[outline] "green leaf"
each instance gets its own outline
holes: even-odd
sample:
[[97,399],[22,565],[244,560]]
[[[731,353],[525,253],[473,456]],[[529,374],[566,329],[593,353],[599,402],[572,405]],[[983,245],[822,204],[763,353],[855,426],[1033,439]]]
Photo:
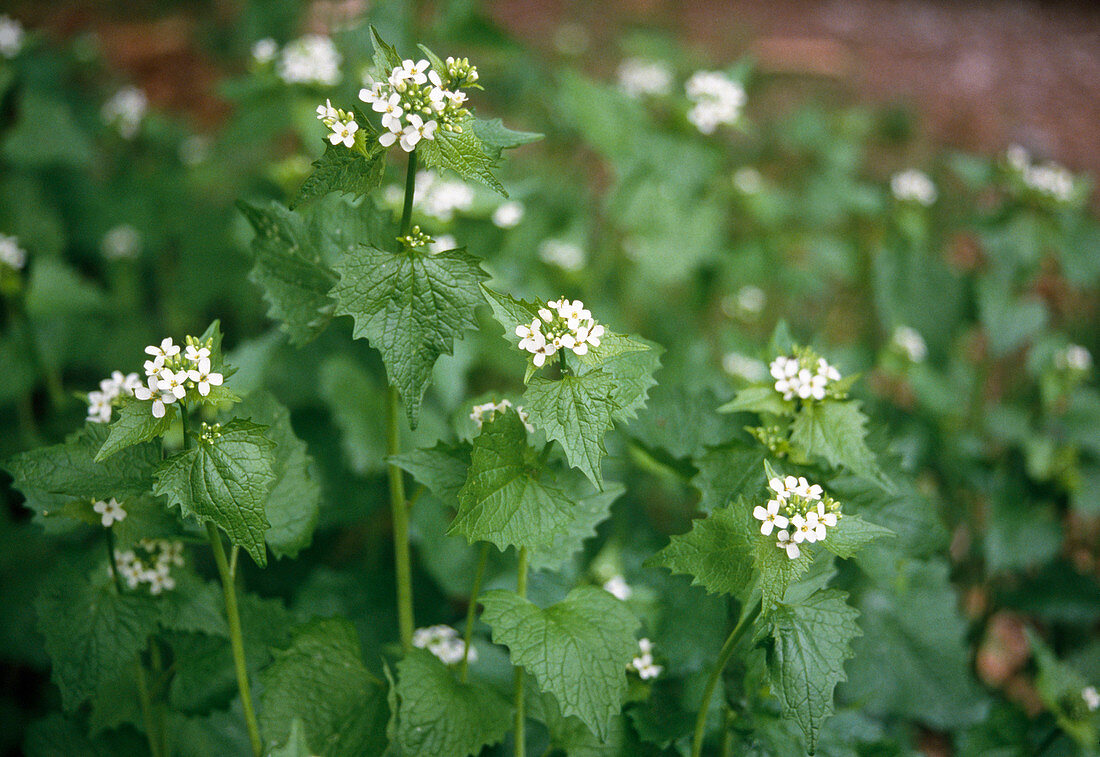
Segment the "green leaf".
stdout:
[[274,652],[274,661],[258,676],[262,686],[260,724],[265,743],[281,747],[290,742],[292,721],[299,718],[315,752],[323,757],[356,757],[383,753],[386,747],[385,731],[388,714],[384,685],[363,666],[357,632],[349,621],[339,618],[313,620],[293,632],[289,649]]
[[858,402],[827,400],[821,403],[805,403],[792,424],[790,443],[799,447],[806,455],[823,457],[833,468],[843,465],[857,474],[873,480],[881,481],[884,477],[878,467],[873,453],[865,443],[867,417],[860,411]]
[[[627,490],[622,484],[612,483],[601,491],[593,491],[588,483],[584,481],[583,488],[589,490],[586,496],[573,496],[574,503],[571,509],[572,519],[565,530],[556,536],[554,540],[546,545],[533,548],[529,554],[530,565],[533,570],[557,570],[583,548],[584,541],[595,536],[595,528],[609,517],[611,505]],[[577,491],[583,487],[572,487]]]
[[794,409],[794,402],[785,400],[772,386],[750,386],[739,391],[731,401],[719,407],[716,412],[723,413],[745,412],[766,413],[777,415],[790,415]]
[[763,491],[767,483],[763,470],[765,451],[758,446],[739,445],[711,449],[693,462],[699,472],[691,479],[691,484],[702,493],[697,508],[705,513],[725,505],[740,495],[751,499]]
[[482,291],[493,312],[495,318],[504,328],[503,338],[510,344],[514,346],[518,345],[518,338],[515,334],[515,328],[522,324],[530,324],[532,320],[538,318],[538,311],[544,304],[517,299],[505,293],[498,292],[482,285]]
[[272,201],[266,208],[242,202],[237,205],[258,234],[251,245],[255,262],[249,278],[262,289],[269,306],[268,316],[279,321],[289,336],[291,343],[300,345],[310,341],[323,330],[331,319],[335,304],[329,293],[335,281],[335,277],[309,242],[302,217]]
[[94,694],[99,686],[120,675],[124,669],[131,669],[151,633],[155,630],[159,613],[157,606],[148,596],[119,595],[104,571],[101,582],[93,583],[86,578],[57,573],[46,584],[35,603],[39,631],[43,636],[45,648],[53,663],[52,679],[61,690],[63,708],[70,712]]
[[175,413],[174,404],[167,406],[165,415],[159,419],[152,416],[152,403],[131,399],[122,404],[117,411],[117,418],[109,426],[109,434],[93,460],[97,463],[102,462],[123,449],[163,436],[170,429]]
[[396,737],[403,754],[414,755],[444,755],[459,757],[479,754],[483,747],[499,742],[511,726],[511,707],[508,701],[483,683],[459,683],[452,671],[431,653],[421,649],[413,649],[397,663],[398,679],[395,689],[398,702]]
[[37,491],[95,500],[115,497],[124,502],[127,497],[143,494],[151,487],[153,470],[161,458],[159,444],[137,444],[103,462],[95,462],[97,454],[110,433],[109,427],[102,424],[87,424],[72,435],[63,443],[35,449],[15,455],[4,465],[14,480],[13,485],[24,492]]
[[672,536],[668,545],[647,561],[647,565],[666,567],[673,573],[691,576],[693,585],[702,585],[709,593],[724,594],[744,598],[753,585],[755,542],[765,538],[753,533],[742,502],[730,506],[716,509],[705,518],[693,521],[692,530],[685,534]]
[[799,557],[793,560],[789,558],[784,550],[777,547],[777,541],[773,532],[772,536],[759,535],[753,542],[753,553],[758,584],[762,597],[762,615],[767,615],[775,605],[783,600],[789,587],[807,571],[813,561],[813,553],[810,547],[801,549]]
[[719,445],[730,441],[739,431],[739,424],[729,417],[718,415],[713,411],[719,400],[710,389],[692,389],[681,384],[665,383],[654,390],[645,409],[626,431],[647,448],[663,450],[674,458],[680,459],[701,456],[708,445]]
[[477,180],[504,197],[508,196],[503,186],[492,172],[499,156],[499,148],[485,145],[478,136],[474,127],[474,120],[470,118],[454,124],[461,132],[441,126],[435,133],[435,138],[430,140],[421,140],[416,150],[425,168],[450,169],[466,180]]
[[375,133],[366,119],[357,120],[361,128],[366,130],[365,135],[368,151],[367,155],[343,145],[333,145],[326,142],[325,152],[312,165],[313,170],[299,188],[291,205],[292,209],[319,197],[332,193],[339,193],[357,197],[367,196],[383,182],[385,171],[385,151],[375,138]]
[[1096,718],[1086,705],[1082,692],[1088,685],[1088,680],[1078,671],[1058,659],[1035,632],[1029,632],[1028,636],[1038,669],[1036,687],[1044,705],[1053,713],[1060,728],[1077,741],[1084,754],[1095,751],[1100,741],[1100,719]]
[[417,481],[425,486],[444,503],[457,509],[459,505],[459,493],[466,481],[471,461],[471,449],[465,445],[455,446],[439,441],[434,447],[414,450],[387,459],[413,476]]
[[583,356],[570,355],[571,361],[577,365],[577,374],[583,375],[593,370],[602,370],[609,374],[614,384],[610,398],[616,406],[613,416],[615,421],[624,422],[637,417],[637,411],[645,405],[649,390],[657,383],[652,374],[660,367],[660,357],[663,350],[659,345],[637,338],[606,331],[599,347],[592,348]]
[[338,354],[329,358],[322,364],[320,372],[320,391],[335,424],[341,432],[340,440],[347,466],[361,477],[383,471],[386,452],[384,435],[377,433],[386,421],[386,394],[384,384],[373,375],[369,373],[350,355]]
[[852,557],[867,544],[877,539],[887,537],[891,538],[895,536],[894,532],[881,526],[862,520],[858,515],[844,514],[838,519],[837,526],[829,531],[825,540],[820,543],[828,550],[839,557],[847,559]]
[[308,744],[304,731],[304,726],[300,718],[295,717],[291,722],[289,732],[283,745],[273,748],[269,753],[269,757],[311,757],[313,753]]
[[265,513],[266,497],[277,480],[273,470],[275,444],[264,435],[265,427],[243,420],[236,419],[220,428],[220,435],[209,440],[199,439],[195,446],[178,453],[158,465],[154,493],[168,497],[168,506],[178,506],[184,516],[194,517],[200,522],[212,522],[226,532],[232,542],[248,551],[259,566],[266,566],[265,532],[271,527]]
[[814,754],[823,721],[834,712],[833,697],[835,686],[845,679],[844,662],[853,656],[850,641],[862,633],[854,621],[860,613],[846,603],[847,594],[838,590],[829,589],[820,591],[798,604],[781,604],[757,630],[757,641],[770,636],[767,660],[772,689],[781,702],[784,716],[795,719],[805,735],[809,752]]
[[476,307],[484,302],[479,284],[489,278],[476,260],[462,248],[433,254],[411,251],[392,253],[363,245],[339,265],[340,281],[332,291],[338,300],[337,313],[352,316],[355,322],[353,336],[366,339],[381,352],[391,383],[397,387],[404,400],[410,425],[416,427],[421,400],[437,358],[442,354],[452,354],[454,340],[461,337],[463,330],[477,328]]
[[289,411],[266,391],[253,394],[234,409],[235,414],[266,426],[265,434],[275,445],[273,468],[275,480],[267,497],[264,510],[271,527],[266,534],[267,544],[277,557],[294,557],[310,544],[319,517],[321,496],[321,485],[310,473],[313,462],[304,443],[295,434],[291,424]]
[[601,459],[606,453],[602,438],[612,427],[612,415],[617,408],[611,398],[614,387],[612,377],[602,370],[593,370],[581,376],[566,374],[556,381],[538,377],[532,378],[523,396],[523,405],[533,426],[544,431],[549,439],[560,443],[570,465],[579,469],[598,487],[602,487]]
[[554,696],[564,716],[575,715],[603,740],[608,734],[612,717],[619,712],[627,689],[626,666],[636,653],[637,645],[634,635],[639,623],[622,602],[597,587],[585,586],[573,589],[562,601],[543,610],[512,592],[498,590],[485,593],[480,600],[485,608],[481,619],[491,627],[493,642],[509,647],[512,663],[533,676],[541,690]]
[[482,432],[474,440],[467,479],[458,494],[459,510],[447,533],[464,535],[469,542],[489,541],[502,550],[510,546],[536,548],[550,543],[567,529],[572,519],[572,502],[558,487],[539,481],[540,467],[536,462],[537,454],[526,444],[526,431],[516,412],[497,414],[493,421],[484,424]]
[[500,159],[502,150],[510,149],[541,140],[544,135],[536,133],[516,131],[505,127],[500,119],[485,120],[481,119],[474,119],[471,126],[474,133],[482,143],[483,150],[494,160]]
[[176,588],[161,595],[158,600],[161,612],[159,623],[161,627],[173,631],[194,632],[227,638],[229,634],[228,626],[224,616],[225,608],[222,588],[217,582],[203,580],[190,571],[181,571],[177,570],[172,573],[176,583]]
[[388,77],[394,67],[402,66],[402,59],[394,47],[383,40],[372,23],[370,27],[371,40],[374,52],[373,61],[381,79]]

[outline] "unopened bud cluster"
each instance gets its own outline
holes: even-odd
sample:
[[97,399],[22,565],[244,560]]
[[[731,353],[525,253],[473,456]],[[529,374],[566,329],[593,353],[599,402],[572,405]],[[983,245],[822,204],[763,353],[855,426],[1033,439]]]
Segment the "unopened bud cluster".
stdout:
[[213,446],[214,441],[222,436],[221,431],[221,424],[216,423],[210,424],[203,422],[201,427],[200,436],[200,441]]
[[447,665],[459,664],[465,656],[469,663],[477,662],[477,650],[471,646],[467,654],[465,642],[452,627],[444,625],[436,625],[417,629],[413,633],[412,643],[414,647],[427,650]]
[[839,503],[824,493],[819,485],[809,483],[805,477],[772,477],[768,484],[774,495],[765,506],[756,506],[752,515],[761,522],[761,535],[770,536],[776,528],[776,546],[784,550],[790,559],[797,559],[800,555],[799,544],[823,541],[827,535],[827,529],[836,526],[841,515]]
[[774,387],[787,401],[797,397],[804,400],[822,400],[829,394],[830,384],[840,380],[841,376],[838,370],[821,357],[808,348],[796,348],[793,355],[776,357],[769,366],[771,376],[776,379]]
[[496,403],[490,402],[473,406],[470,416],[480,430],[486,421],[491,422],[497,413],[504,413],[510,410],[514,410],[529,433],[534,433],[535,429],[529,422],[529,415],[522,406],[516,406],[507,399],[503,399]]
[[397,238],[397,240],[405,249],[415,251],[427,248],[430,250],[432,244],[435,240],[429,235],[421,231],[419,225],[414,225],[406,235]]
[[529,324],[522,324],[516,327],[515,332],[521,339],[518,346],[534,355],[533,362],[536,367],[540,367],[561,349],[570,349],[577,355],[586,355],[590,346],[598,347],[605,328],[596,323],[589,312],[579,300],[568,301],[564,297],[556,301],[549,301],[547,306],[538,310],[538,317]]
[[143,583],[148,585],[150,594],[156,595],[175,588],[176,583],[170,572],[173,566],[183,567],[183,542],[163,539],[142,539],[135,549],[114,552],[115,569],[130,589],[135,589]]

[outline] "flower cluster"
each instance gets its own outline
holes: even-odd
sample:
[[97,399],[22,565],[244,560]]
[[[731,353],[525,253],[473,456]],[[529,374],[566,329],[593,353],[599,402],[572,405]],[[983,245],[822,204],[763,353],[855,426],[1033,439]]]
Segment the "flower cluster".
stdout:
[[110,527],[116,522],[124,520],[127,514],[121,503],[120,503],[113,497],[109,499],[97,501],[93,504],[93,510],[101,516],[101,522],[104,527]]
[[0,16],[0,55],[10,59],[15,57],[21,49],[24,35],[24,29],[18,20],[13,19],[5,14]]
[[113,260],[130,259],[137,257],[141,252],[142,240],[140,232],[134,227],[128,224],[121,224],[110,229],[104,236],[101,242],[101,250],[105,258]]
[[1055,366],[1060,370],[1081,373],[1086,373],[1091,369],[1093,361],[1092,356],[1088,349],[1080,345],[1070,344],[1055,354],[1054,359]]
[[514,409],[528,432],[534,434],[535,428],[529,423],[529,415],[522,406],[515,406],[506,398],[497,403],[489,402],[473,406],[470,417],[476,424],[479,432],[486,420],[492,421],[497,413],[502,413]]
[[655,678],[660,675],[663,670],[663,666],[655,664],[652,652],[653,650],[653,643],[647,638],[643,638],[638,641],[639,647],[639,655],[631,660],[631,662],[627,665],[627,669],[634,672],[643,680],[647,680]]
[[522,202],[514,200],[510,200],[499,205],[493,213],[491,219],[493,224],[499,228],[506,229],[516,227],[522,220],[525,213],[525,208]]
[[[414,194],[414,206],[421,212],[444,223],[450,222],[457,211],[468,211],[473,205],[475,198],[473,189],[463,181],[445,178],[433,172],[421,171],[416,174],[416,186]],[[392,205],[400,205],[403,199],[403,189],[395,184],[387,188],[386,199]]]
[[665,63],[639,58],[628,58],[621,63],[617,72],[618,83],[621,91],[629,97],[638,98],[645,96],[663,96],[670,93],[673,77],[672,72]]
[[823,541],[826,537],[828,528],[836,527],[840,514],[840,504],[824,493],[819,485],[811,484],[803,477],[785,476],[770,478],[769,486],[774,493],[774,498],[769,500],[766,506],[756,506],[752,515],[761,522],[761,534],[768,536],[778,527],[776,547],[784,549],[789,559],[797,559],[800,555],[799,544]]
[[534,355],[533,362],[536,367],[540,367],[561,348],[570,349],[577,355],[586,355],[590,346],[598,347],[605,328],[596,323],[589,312],[579,300],[569,301],[564,298],[548,302],[546,307],[539,309],[537,318],[530,323],[517,326],[514,333],[521,338],[518,347]]
[[139,400],[152,402],[151,410],[153,417],[162,418],[166,412],[166,406],[186,397],[188,389],[193,388],[203,397],[207,397],[213,387],[222,385],[224,378],[222,374],[211,370],[211,339],[204,343],[189,335],[186,339],[186,349],[181,353],[181,347],[174,344],[171,338],[166,338],[158,345],[147,346],[144,351],[152,357],[143,364],[148,385],[136,387],[133,394]]
[[721,72],[699,71],[690,77],[685,86],[687,97],[694,103],[687,115],[688,120],[704,134],[713,134],[720,125],[736,123],[747,98],[744,87]]
[[915,202],[924,206],[931,206],[935,201],[938,195],[935,185],[926,174],[916,169],[910,169],[894,174],[891,179],[890,184],[892,193],[897,200],[903,202]]
[[109,423],[111,419],[113,408],[119,398],[123,396],[134,396],[136,390],[141,389],[143,385],[138,373],[124,374],[117,370],[112,372],[111,376],[100,381],[98,391],[89,392],[87,397],[88,401],[87,421],[98,423]]
[[434,140],[437,128],[461,133],[460,121],[469,116],[469,112],[464,106],[468,96],[459,87],[465,84],[474,84],[478,78],[477,70],[467,60],[447,57],[444,71],[433,70],[427,60],[404,60],[401,65],[393,68],[386,80],[373,82],[369,88],[363,88],[359,94],[360,99],[371,106],[374,111],[382,114],[382,124],[385,129],[378,142],[387,148],[398,141],[403,150],[410,153],[422,139]]
[[1081,695],[1089,712],[1093,712],[1100,708],[1100,693],[1095,686],[1087,686],[1082,690]]
[[137,135],[148,108],[148,98],[142,90],[134,87],[128,87],[119,91],[102,106],[101,117],[105,123],[116,128],[121,136],[125,139],[132,139]]
[[776,379],[774,387],[787,400],[795,398],[821,400],[828,394],[829,383],[841,380],[841,375],[837,369],[808,349],[796,349],[794,355],[776,357],[769,366],[770,375]]
[[[288,84],[312,84],[326,86],[333,86],[339,83],[342,58],[331,39],[324,35],[310,34],[288,43],[283,49],[276,66],[277,75]],[[260,40],[253,49],[253,55],[257,62],[267,62],[260,59],[265,58],[269,61],[275,57],[274,43],[270,40]]]
[[26,251],[20,247],[17,237],[0,234],[0,263],[1,263],[15,270],[20,270],[24,268],[26,263]]
[[909,326],[898,326],[893,333],[891,340],[891,345],[904,354],[913,363],[923,362],[927,356],[927,345],[919,332]]
[[161,539],[142,539],[138,544],[136,550],[114,551],[115,567],[121,577],[126,580],[128,588],[134,589],[143,583],[147,583],[151,594],[156,595],[175,588],[176,583],[171,574],[172,566],[183,567],[183,542]]
[[332,131],[327,137],[330,143],[334,146],[342,144],[346,147],[351,148],[355,146],[358,132],[360,128],[352,113],[333,107],[327,99],[325,105],[319,105],[316,110],[317,118]]
[[633,594],[633,590],[622,575],[614,575],[603,584],[602,588],[620,600],[625,601],[629,599]]
[[413,633],[412,643],[414,647],[426,649],[445,664],[450,665],[460,663],[465,655],[469,663],[477,662],[477,651],[472,645],[467,653],[465,643],[454,628],[444,625],[436,625],[417,629]]
[[556,266],[567,271],[577,271],[583,268],[586,262],[586,255],[584,250],[576,244],[556,238],[544,240],[540,245],[538,251],[540,259],[547,264]]
[[1062,166],[1052,161],[1041,164],[1033,164],[1027,150],[1019,145],[1011,145],[1006,151],[1005,157],[1008,166],[1016,172],[1025,186],[1037,193],[1061,202],[1069,201],[1074,189],[1074,181],[1072,173]]

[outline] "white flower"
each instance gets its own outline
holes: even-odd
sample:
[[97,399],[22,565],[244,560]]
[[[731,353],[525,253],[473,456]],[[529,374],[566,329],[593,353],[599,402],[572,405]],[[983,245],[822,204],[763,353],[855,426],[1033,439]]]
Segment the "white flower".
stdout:
[[1010,166],[1019,171],[1023,171],[1030,163],[1030,156],[1026,148],[1018,144],[1012,144],[1006,150],[1006,160]]
[[113,407],[111,397],[107,394],[101,391],[93,391],[88,393],[88,400],[87,421],[98,423],[107,423],[111,421]]
[[355,142],[355,133],[360,129],[356,121],[352,120],[346,123],[339,121],[334,122],[331,127],[333,133],[327,136],[330,142],[334,146],[342,143],[346,147],[350,148],[354,146]]
[[211,372],[211,365],[208,357],[202,357],[197,362],[197,369],[193,369],[188,372],[189,378],[194,381],[200,394],[205,397],[209,394],[211,386],[220,386],[223,382],[223,375],[215,372]]
[[408,114],[408,124],[402,132],[400,138],[400,146],[407,152],[412,152],[421,139],[433,140],[437,124],[436,120],[430,120],[426,122],[417,114]]
[[148,99],[143,91],[134,87],[128,87],[119,91],[102,106],[101,115],[104,122],[117,128],[121,136],[126,139],[131,139],[136,136],[148,108]]
[[443,222],[450,222],[457,211],[467,211],[473,206],[475,194],[472,188],[463,181],[443,178],[426,171],[417,173],[414,197],[414,205],[422,212]]
[[661,96],[669,94],[672,84],[672,72],[665,63],[638,58],[628,58],[621,63],[618,69],[617,76],[620,90],[630,97],[655,96]]
[[758,505],[753,512],[754,517],[762,522],[760,532],[764,535],[770,535],[775,527],[782,529],[787,527],[789,522],[788,518],[778,513],[782,502],[776,498],[768,501],[767,508]]
[[26,252],[19,246],[18,239],[14,236],[7,236],[0,233],[0,262],[15,270],[20,270],[24,268],[26,263]]
[[316,112],[317,118],[322,121],[335,121],[340,119],[338,110],[332,106],[330,100],[327,98],[325,104],[317,106]]
[[620,600],[625,601],[629,599],[633,595],[633,591],[622,575],[615,575],[603,584],[602,588]]
[[171,337],[166,337],[161,342],[159,346],[153,345],[147,346],[144,351],[148,354],[159,360],[162,366],[166,359],[170,358],[180,353],[180,347],[174,344]]
[[841,376],[838,370],[821,357],[815,361],[811,357],[779,356],[769,366],[770,375],[776,379],[773,389],[782,394],[785,400],[790,400],[797,396],[804,400],[823,400],[828,392],[828,385],[832,382],[840,380]]
[[926,206],[931,206],[937,198],[937,190],[930,178],[922,172],[916,169],[910,169],[893,175],[890,184],[892,193],[897,200],[904,202],[914,202]]
[[698,71],[685,84],[685,90],[688,97],[694,104],[686,116],[703,134],[712,134],[720,125],[736,123],[747,98],[745,91],[741,84],[731,80],[721,72]]
[[918,363],[923,362],[927,356],[927,346],[919,332],[909,326],[898,326],[892,336],[891,343],[908,357],[911,362]]
[[737,170],[733,176],[733,183],[736,189],[744,194],[749,195],[758,193],[763,187],[763,179],[759,171],[751,167],[744,167]]
[[767,370],[764,363],[739,353],[731,352],[723,357],[722,366],[725,371],[734,376],[739,376],[751,382],[763,381],[767,374]]
[[800,556],[800,549],[795,541],[792,540],[788,531],[784,530],[777,533],[777,548],[784,549],[789,559],[794,560]]
[[643,680],[648,680],[657,677],[663,671],[663,667],[655,664],[652,653],[653,649],[653,644],[648,638],[643,638],[638,640],[639,648],[639,655],[630,661],[626,668],[633,671]]
[[171,576],[164,572],[158,570],[147,575],[147,580],[150,585],[149,590],[151,595],[158,595],[165,591],[169,591],[175,588],[175,580]]
[[178,399],[183,399],[186,394],[186,388],[185,383],[188,377],[188,372],[183,370],[176,372],[166,368],[160,372],[157,386],[163,395],[171,395]]
[[0,55],[10,59],[15,57],[21,49],[24,36],[24,31],[21,23],[5,14],[0,16]]
[[736,295],[736,301],[739,309],[748,313],[757,314],[763,310],[766,304],[766,294],[761,288],[753,285],[745,285],[739,289]]
[[[837,525],[838,519],[836,512],[826,511],[825,502],[819,502],[817,506],[817,512],[819,521],[829,528],[835,527]],[[816,487],[820,492],[820,487]]]
[[116,260],[135,258],[141,252],[142,240],[140,232],[130,224],[121,224],[110,229],[104,236],[101,243],[101,250],[105,258]]
[[252,47],[251,52],[253,60],[258,64],[263,65],[267,64],[274,60],[278,52],[278,46],[274,39],[269,38],[265,38],[255,42]]
[[339,68],[343,60],[331,39],[322,35],[307,35],[286,44],[277,65],[277,73],[287,84],[313,84],[329,86],[336,85],[340,79]]
[[521,202],[512,200],[503,203],[492,213],[492,223],[500,228],[512,228],[519,224],[523,217],[525,212],[525,207]]
[[456,630],[446,625],[437,625],[414,630],[412,642],[414,647],[426,649],[447,665],[453,665],[461,662],[465,652],[467,660],[471,663],[476,662],[477,656],[476,650],[472,645],[467,654],[464,640],[459,637]]
[[394,69],[394,74],[398,74],[403,80],[411,81],[416,84],[424,84],[427,80],[426,72],[429,67],[429,62],[423,59],[414,63],[411,59],[407,59],[402,62],[400,75],[398,73],[399,69]]
[[1081,695],[1085,702],[1087,708],[1090,712],[1095,711],[1100,707],[1100,693],[1095,686],[1088,686],[1082,690]]
[[210,349],[206,347],[198,347],[190,344],[185,347],[184,355],[187,360],[197,363],[199,360],[210,357]]
[[1088,349],[1080,345],[1072,344],[1055,354],[1055,363],[1056,367],[1062,370],[1070,370],[1082,373],[1086,373],[1092,368],[1092,356]]
[[404,114],[404,110],[401,106],[401,96],[395,92],[387,99],[377,99],[372,102],[372,109],[376,112],[382,113],[382,122],[383,126],[393,132],[397,133],[402,130],[401,118]]
[[1053,162],[1049,162],[1041,165],[1030,166],[1024,169],[1022,177],[1024,181],[1030,188],[1055,199],[1064,202],[1070,199],[1074,186],[1073,176],[1067,169]]
[[572,243],[558,239],[548,239],[540,244],[538,251],[540,259],[547,263],[569,271],[579,271],[586,265],[586,252],[580,247]]
[[104,527],[109,527],[114,523],[125,519],[127,513],[120,503],[113,497],[105,501],[97,501],[93,506],[94,511],[101,515],[101,522]]
[[166,405],[174,402],[176,398],[175,394],[161,392],[159,385],[160,384],[159,375],[148,376],[148,386],[143,386],[139,387],[134,390],[134,396],[141,401],[148,401],[152,400],[152,406],[151,411],[153,416],[157,418],[163,418],[166,412]]

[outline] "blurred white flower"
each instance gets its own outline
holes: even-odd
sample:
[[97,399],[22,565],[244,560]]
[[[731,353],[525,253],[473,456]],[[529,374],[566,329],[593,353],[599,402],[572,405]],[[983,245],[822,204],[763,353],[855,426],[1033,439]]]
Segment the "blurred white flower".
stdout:
[[729,375],[741,377],[751,382],[761,382],[767,377],[767,368],[763,362],[736,352],[730,352],[725,355],[722,362],[723,368]]
[[560,239],[547,239],[539,247],[539,256],[545,263],[559,267],[567,271],[576,271],[582,269],[586,262],[586,256],[584,250],[579,246]]
[[628,670],[635,672],[642,680],[647,680],[658,677],[663,670],[663,666],[658,665],[654,663],[653,653],[653,643],[647,638],[639,639],[639,655],[632,659],[627,666]]
[[1091,712],[1100,708],[1100,693],[1095,686],[1088,686],[1082,690],[1081,694],[1086,704],[1087,709]]
[[693,104],[687,115],[688,120],[704,134],[713,134],[720,125],[736,123],[747,100],[747,96],[741,84],[728,78],[724,73],[713,71],[698,71],[692,75],[685,85],[686,94]]
[[525,207],[521,202],[513,200],[502,203],[494,212],[492,216],[492,220],[493,224],[500,228],[510,228],[514,227],[520,223],[525,213]]
[[101,515],[101,522],[104,527],[110,527],[114,523],[125,519],[127,513],[120,503],[113,497],[105,501],[97,501],[93,506],[94,511]]
[[670,93],[672,85],[673,77],[671,69],[663,62],[634,57],[624,60],[620,65],[617,72],[619,87],[624,93],[631,97],[654,96],[662,96]]
[[254,61],[258,64],[265,65],[273,61],[278,53],[278,46],[275,40],[271,38],[265,38],[255,42],[252,47],[251,54]]
[[904,325],[897,327],[893,333],[891,340],[892,345],[905,354],[911,362],[918,363],[923,362],[927,356],[927,346],[921,334],[913,328]]
[[284,47],[277,65],[277,73],[287,84],[308,84],[333,86],[340,82],[340,66],[343,59],[331,39],[323,35],[312,34],[304,36],[289,43]]
[[1062,370],[1070,370],[1082,373],[1086,373],[1091,369],[1093,361],[1092,356],[1088,349],[1080,345],[1071,344],[1066,347],[1055,354],[1055,363],[1056,367]]
[[106,124],[115,127],[124,139],[132,139],[137,135],[148,108],[148,99],[143,91],[135,87],[127,87],[119,91],[102,106],[101,117]]
[[461,662],[465,653],[469,664],[477,661],[476,649],[471,646],[467,654],[465,643],[454,628],[444,625],[435,625],[414,630],[412,642],[414,647],[427,650],[447,665],[453,665]]
[[101,242],[101,250],[105,258],[113,260],[130,259],[137,257],[140,253],[142,248],[142,238],[140,232],[134,227],[128,224],[121,224],[110,229],[104,236]]
[[24,30],[20,22],[5,14],[0,16],[0,56],[11,59],[15,57],[21,50],[24,36]]
[[749,195],[758,193],[763,187],[763,179],[760,173],[755,168],[749,167],[744,167],[737,170],[733,176],[733,183],[736,189],[742,193]]
[[622,575],[614,575],[602,585],[603,589],[622,601],[626,601],[633,595],[633,591]]
[[930,178],[924,173],[915,169],[910,169],[893,175],[890,182],[891,190],[896,199],[903,202],[914,202],[926,206],[931,206],[937,198],[937,190]]
[[20,247],[17,237],[0,234],[0,262],[15,270],[20,270],[24,268],[26,263],[26,252]]

